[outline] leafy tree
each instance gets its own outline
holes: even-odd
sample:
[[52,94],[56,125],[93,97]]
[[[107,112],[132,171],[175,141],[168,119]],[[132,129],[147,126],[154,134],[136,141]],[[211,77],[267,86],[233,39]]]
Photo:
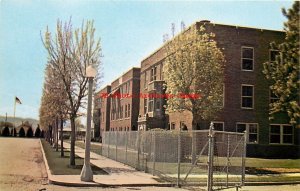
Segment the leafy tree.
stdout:
[[23,127],[21,127],[19,131],[19,137],[25,137],[25,131]]
[[41,131],[39,125],[38,125],[35,131],[34,136],[37,138],[41,137]]
[[165,60],[164,69],[164,77],[166,84],[166,93],[173,96],[169,97],[167,101],[167,111],[182,111],[186,110],[191,112],[193,117],[192,124],[192,129],[197,129],[197,122],[200,120],[212,120],[216,112],[222,108],[223,95],[224,65],[225,61],[222,51],[217,47],[217,43],[213,39],[214,35],[206,33],[204,27],[201,26],[199,30],[195,28],[191,28],[183,34],[177,37],[166,45],[166,52],[167,56]]
[[[181,112],[186,110],[192,112],[192,129],[197,130],[197,123],[201,120],[208,121],[212,120],[216,113],[222,108],[223,94],[224,66],[225,60],[222,51],[217,47],[217,43],[213,40],[214,34],[205,32],[205,28],[201,26],[197,31],[196,27],[191,28],[183,34],[180,35],[166,45],[166,57],[164,65],[164,77],[166,84],[166,93],[171,95],[167,101],[167,108],[168,112],[177,111]],[[194,133],[192,135],[192,163],[196,162],[196,141]]]
[[270,104],[270,111],[271,119],[273,118],[275,113],[282,112],[286,112],[290,119],[290,123],[299,127],[300,127],[300,108],[299,103],[300,77],[299,70],[300,72],[299,53],[299,10],[299,1],[295,1],[292,7],[288,10],[284,9],[282,10],[283,14],[288,20],[288,21],[284,23],[284,29],[286,33],[285,41],[280,44],[271,43],[271,48],[279,51],[279,53],[276,57],[275,61],[269,62],[264,63],[264,68],[263,72],[271,84],[270,89],[279,99],[273,103]]
[[28,129],[26,135],[28,137],[33,137],[33,131],[31,127],[29,128]]
[[[82,27],[73,31],[71,21],[64,24],[58,20],[55,37],[51,33],[47,28],[43,41],[45,47],[48,53],[48,62],[54,73],[54,75],[62,84],[64,92],[67,98],[67,113],[71,123],[71,136],[70,159],[70,165],[75,167],[75,120],[78,116],[78,110],[86,105],[87,87],[88,80],[85,76],[85,71],[87,66],[91,65],[98,70],[100,67],[100,62],[101,52],[100,39],[95,41],[94,33],[96,32],[92,21],[88,21],[82,25]],[[101,75],[98,75],[95,80],[99,79]]]
[[10,136],[9,128],[7,126],[3,128],[5,129],[2,130],[2,136]]

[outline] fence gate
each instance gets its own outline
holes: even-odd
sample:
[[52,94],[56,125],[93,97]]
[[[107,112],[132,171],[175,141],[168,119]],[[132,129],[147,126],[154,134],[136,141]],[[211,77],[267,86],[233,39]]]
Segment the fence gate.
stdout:
[[147,172],[159,177],[164,180],[179,185],[198,185],[207,186],[208,190],[212,190],[216,188],[220,189],[238,185],[243,185],[245,176],[246,137],[246,133],[225,132],[221,131],[214,131],[212,124],[210,130],[188,131],[124,131],[104,132],[102,139],[102,154],[107,157],[131,166],[139,170]]

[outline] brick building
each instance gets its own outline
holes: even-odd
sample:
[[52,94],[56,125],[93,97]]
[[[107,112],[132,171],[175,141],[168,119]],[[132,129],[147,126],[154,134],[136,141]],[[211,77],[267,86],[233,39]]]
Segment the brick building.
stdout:
[[109,131],[110,123],[110,114],[109,116],[110,110],[110,105],[111,107],[110,99],[105,99],[106,95],[110,94],[111,90],[111,86],[109,85],[108,85],[102,89],[98,92],[96,93],[94,101],[94,126],[95,137],[97,137],[101,136],[102,138],[102,133],[105,131]]
[[111,86],[108,86],[97,93],[100,98],[100,103],[96,103],[98,106],[101,118],[100,121],[100,126],[101,132],[106,131],[126,131],[137,130],[137,121],[139,110],[138,111],[139,106],[140,76],[140,68],[135,68],[135,67],[124,73],[121,77],[120,77],[111,83]]
[[[226,61],[224,87],[224,99],[223,108],[217,115],[214,121],[216,130],[242,132],[248,130],[248,144],[247,148],[249,156],[271,157],[295,157],[299,155],[299,130],[291,126],[288,122],[288,117],[284,114],[278,114],[273,121],[269,121],[269,103],[277,98],[270,92],[268,82],[262,72],[264,62],[274,59],[277,51],[270,49],[270,42],[274,41],[278,43],[282,42],[285,37],[285,33],[281,31],[268,30],[210,23],[209,21],[201,21],[194,24],[198,30],[200,26],[204,26],[207,32],[213,32],[217,43],[224,53]],[[163,105],[165,101],[164,98],[152,98],[150,95],[153,93],[159,94],[163,93],[163,63],[165,56],[164,47],[161,47],[141,62],[140,90],[141,94],[149,95],[150,96],[141,99],[139,110],[138,127],[141,131],[155,128],[172,129],[179,129],[186,126],[190,130],[192,126],[192,115],[188,112],[183,112],[165,113]],[[210,123],[203,121],[198,121],[197,129],[207,129]]]

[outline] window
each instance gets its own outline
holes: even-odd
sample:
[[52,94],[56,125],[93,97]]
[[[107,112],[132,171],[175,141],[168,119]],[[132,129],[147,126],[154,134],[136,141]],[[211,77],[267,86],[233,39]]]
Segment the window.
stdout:
[[123,106],[121,106],[120,117],[121,118],[123,118]]
[[247,133],[247,143],[258,143],[258,124],[254,123],[237,123],[236,130],[238,132],[243,133],[246,129]]
[[253,85],[242,85],[241,100],[241,106],[242,108],[251,109],[253,108],[253,103],[254,93],[254,89]]
[[270,58],[269,57],[270,62],[275,62],[276,60],[276,56],[280,55],[279,54],[279,51],[277,50],[270,50],[270,56],[269,54]]
[[214,130],[219,131],[224,131],[224,122],[213,122],[214,128]]
[[125,118],[127,118],[127,105],[125,105]]
[[279,97],[274,94],[272,90],[270,90],[270,103],[273,103],[279,100]]
[[148,113],[147,112],[147,98],[144,98],[144,114]]
[[270,127],[270,143],[273,144],[293,144],[293,128],[291,125],[275,124],[271,124]]
[[157,68],[156,66],[152,68],[151,71],[150,81],[155,81],[156,80],[156,76]]
[[148,104],[148,112],[153,112],[154,102],[154,98],[153,97],[149,97]]
[[144,83],[144,87],[146,90],[147,86],[147,71],[145,71],[144,75],[145,73]]
[[130,82],[129,80],[127,87],[127,92],[125,93],[129,93],[130,91]]
[[171,123],[170,130],[175,130],[175,123]]
[[254,67],[254,48],[252,47],[242,47],[242,70],[249,71],[253,71]]
[[130,117],[130,111],[131,113],[130,108],[130,104],[128,104],[128,117]]

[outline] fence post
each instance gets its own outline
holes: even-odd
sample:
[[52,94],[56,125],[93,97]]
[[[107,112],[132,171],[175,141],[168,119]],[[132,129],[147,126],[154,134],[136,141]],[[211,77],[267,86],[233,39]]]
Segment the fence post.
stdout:
[[178,154],[177,152],[178,156],[178,161],[177,168],[178,166],[177,173],[178,173],[177,180],[177,186],[180,187],[180,172],[181,156],[181,130],[179,130],[178,137],[178,149],[177,147],[178,151],[177,150]]
[[242,186],[244,186],[245,180],[245,167],[246,157],[247,141],[248,133],[246,129],[244,132],[243,150],[242,157],[242,184],[241,182]]
[[139,171],[140,167],[140,131],[137,131],[137,167],[136,167]]
[[208,191],[212,191],[213,183],[213,168],[214,146],[214,129],[213,124],[211,121],[210,126],[208,138],[209,139],[208,156],[208,174],[207,185],[207,189]]
[[152,131],[153,145],[153,165],[152,170],[153,168],[152,173],[153,177],[155,174],[155,169],[156,155],[156,136],[155,131]]
[[115,139],[115,150],[116,148],[115,155],[115,160],[118,161],[117,159],[117,155],[118,143],[118,131],[115,131],[115,135],[116,133],[115,137],[116,141]]
[[127,157],[128,141],[128,131],[126,131],[126,135],[125,139],[126,137],[125,142],[125,158],[126,164],[128,164]]
[[108,131],[108,146],[107,144],[108,148],[107,157],[110,158],[109,156],[110,150],[110,145],[109,147],[110,143],[110,139],[111,135],[110,137],[111,131]]
[[226,176],[226,186],[228,189],[229,175],[229,163],[230,159],[229,161],[230,157],[230,137],[229,139],[230,135],[228,133],[227,135],[227,161]]

